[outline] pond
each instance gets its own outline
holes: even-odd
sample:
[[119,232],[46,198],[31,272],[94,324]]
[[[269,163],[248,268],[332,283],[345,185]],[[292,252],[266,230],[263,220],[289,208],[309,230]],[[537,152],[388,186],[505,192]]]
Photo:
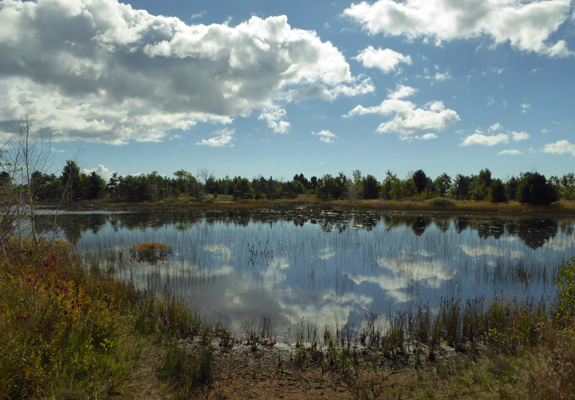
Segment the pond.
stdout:
[[[84,213],[59,215],[55,221],[60,237],[73,243],[89,262],[141,288],[178,297],[199,311],[206,322],[220,323],[237,334],[245,333],[247,327],[265,328],[286,336],[299,326],[360,326],[368,315],[390,315],[407,310],[415,304],[429,304],[433,309],[445,298],[473,299],[498,297],[552,301],[556,290],[552,280],[565,261],[575,256],[575,220],[542,217],[506,218],[495,216],[463,216],[366,211],[343,212],[325,209],[304,208],[293,210],[190,213]],[[159,242],[170,246],[172,250],[164,260],[149,262],[132,258],[128,247],[145,242]],[[39,226],[46,230],[54,228],[54,217],[38,216]]]

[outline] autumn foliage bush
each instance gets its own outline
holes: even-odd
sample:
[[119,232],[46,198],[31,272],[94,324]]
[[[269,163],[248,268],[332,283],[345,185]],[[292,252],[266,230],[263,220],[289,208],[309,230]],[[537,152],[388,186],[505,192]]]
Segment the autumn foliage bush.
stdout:
[[[10,238],[2,243],[2,255],[0,259],[0,363],[0,399],[45,398],[95,398],[107,395],[123,382],[138,360],[142,346],[166,346],[170,351],[179,346],[179,339],[193,336],[201,331],[210,332],[208,328],[201,325],[198,315],[181,301],[138,291],[131,284],[121,282],[97,269],[87,269],[66,242],[41,240],[37,244],[31,240]],[[136,251],[156,257],[170,251],[166,245],[145,243],[137,246]],[[196,368],[202,379],[192,382],[199,385],[210,380],[209,357],[204,357],[207,361]],[[167,371],[172,371],[168,362]],[[208,344],[203,351],[210,350]]]
[[30,241],[19,242],[12,240],[4,246],[6,256],[0,262],[0,385],[0,399],[52,396],[63,396],[59,391],[66,387],[70,392],[79,391],[96,395],[105,389],[94,384],[113,387],[130,368],[128,332],[120,321],[122,315],[121,308],[133,304],[137,297],[135,291],[108,278],[92,279],[80,266],[66,243],[42,241],[37,245]]

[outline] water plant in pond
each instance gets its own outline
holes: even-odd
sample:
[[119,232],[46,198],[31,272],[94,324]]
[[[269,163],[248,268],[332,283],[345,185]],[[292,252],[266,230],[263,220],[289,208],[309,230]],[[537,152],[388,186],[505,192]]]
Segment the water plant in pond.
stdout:
[[139,262],[144,262],[155,263],[161,260],[166,260],[172,252],[172,248],[162,243],[154,242],[147,242],[145,243],[139,243],[135,246],[131,246],[129,249],[132,259],[133,259]]

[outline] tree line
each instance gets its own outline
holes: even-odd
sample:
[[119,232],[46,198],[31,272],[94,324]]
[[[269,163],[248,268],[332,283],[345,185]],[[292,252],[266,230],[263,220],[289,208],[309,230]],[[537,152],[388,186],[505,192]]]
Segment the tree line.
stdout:
[[[32,196],[38,201],[71,203],[83,200],[103,199],[113,202],[153,202],[176,198],[192,198],[198,200],[226,195],[236,199],[285,199],[296,198],[300,195],[313,195],[324,201],[345,199],[351,201],[366,199],[400,200],[414,198],[430,198],[441,197],[459,200],[487,200],[494,203],[512,201],[537,205],[547,205],[561,199],[575,200],[575,173],[568,173],[561,177],[553,176],[548,179],[543,175],[536,172],[521,173],[504,181],[493,177],[490,169],[483,169],[476,175],[457,174],[454,178],[444,173],[433,179],[422,170],[409,173],[403,180],[389,170],[381,182],[371,174],[364,175],[356,169],[350,177],[341,172],[337,175],[326,174],[319,178],[314,175],[309,179],[302,174],[297,174],[290,180],[259,177],[249,179],[241,176],[216,178],[205,170],[199,171],[195,176],[184,170],[175,171],[172,177],[164,176],[155,171],[148,174],[122,176],[114,173],[107,181],[95,172],[88,173],[82,172],[76,162],[68,160],[59,175],[49,174],[38,171],[32,172],[29,187]],[[13,184],[10,174],[5,171],[0,174],[0,186]]]

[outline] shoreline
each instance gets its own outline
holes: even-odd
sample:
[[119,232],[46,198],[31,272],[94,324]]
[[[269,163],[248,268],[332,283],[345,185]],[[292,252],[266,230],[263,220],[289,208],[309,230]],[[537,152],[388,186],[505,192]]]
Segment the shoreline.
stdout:
[[409,213],[421,212],[454,215],[470,214],[475,215],[526,216],[540,216],[575,217],[575,201],[560,201],[548,206],[533,206],[516,202],[500,203],[492,203],[484,201],[460,200],[455,200],[443,198],[404,200],[400,201],[392,200],[360,200],[353,202],[342,200],[321,202],[313,198],[299,198],[297,199],[263,200],[227,200],[209,199],[198,201],[192,199],[139,203],[116,203],[98,200],[78,202],[65,207],[55,204],[36,204],[37,209],[48,209],[57,208],[69,212],[125,212],[156,211],[165,212],[194,211],[200,212],[211,211],[237,211],[271,209],[320,208],[346,211],[363,210],[404,212]]

